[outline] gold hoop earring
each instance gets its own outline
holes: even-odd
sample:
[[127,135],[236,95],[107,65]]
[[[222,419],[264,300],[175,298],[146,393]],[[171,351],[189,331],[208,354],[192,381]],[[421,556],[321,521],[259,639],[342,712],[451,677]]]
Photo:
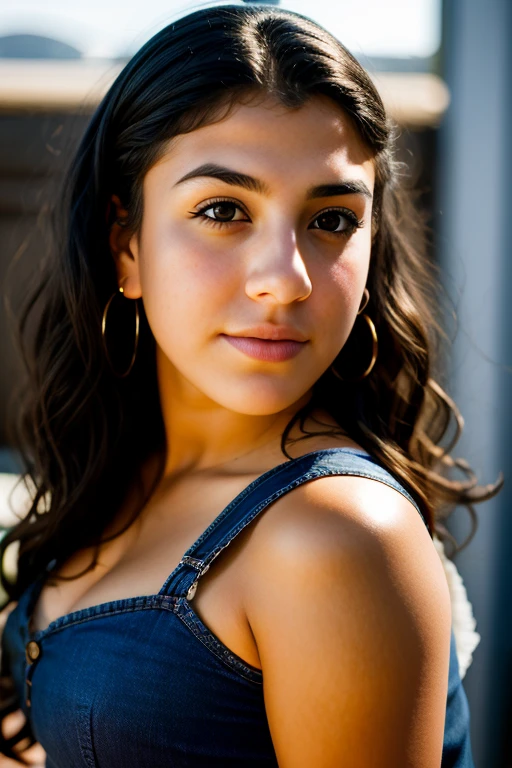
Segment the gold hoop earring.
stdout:
[[360,315],[366,322],[370,330],[372,341],[372,355],[370,363],[363,373],[363,374],[356,378],[350,378],[343,377],[334,369],[334,362],[330,368],[331,371],[340,381],[353,383],[361,381],[369,375],[375,364],[378,353],[378,339],[375,326],[371,318],[366,314]]
[[369,290],[365,287],[363,294],[363,299],[356,315],[360,315],[364,310],[367,306],[369,301],[370,295]]
[[126,377],[130,372],[135,361],[138,344],[139,332],[139,312],[137,300],[135,298],[135,310],[136,314],[135,321],[135,343],[132,358],[128,369],[123,373],[118,373],[114,368],[111,361],[107,346],[105,333],[106,327],[106,318],[109,307],[114,297],[120,293],[124,295],[124,288],[120,285],[119,291],[114,292],[108,301],[104,309],[102,319],[102,341],[107,361],[112,371],[117,377],[122,378]]

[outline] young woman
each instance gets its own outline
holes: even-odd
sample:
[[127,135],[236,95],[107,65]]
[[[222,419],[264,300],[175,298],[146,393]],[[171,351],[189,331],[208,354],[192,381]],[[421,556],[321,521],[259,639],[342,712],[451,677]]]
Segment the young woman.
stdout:
[[[58,212],[55,247],[21,319],[29,377],[19,425],[20,445],[34,491],[30,513],[5,536],[1,546],[20,545],[16,582],[1,578],[13,605],[2,636],[4,718],[21,708],[26,724],[1,747],[11,757],[38,741],[50,768],[154,768],[168,766],[318,768],[472,766],[468,709],[457,666],[447,583],[432,537],[448,508],[488,498],[497,488],[476,488],[471,471],[463,483],[448,478],[445,470],[458,464],[441,445],[455,407],[433,377],[432,279],[407,198],[399,189],[391,126],[371,79],[339,42],[301,15],[269,7],[232,5],[199,10],[162,29],[128,63],[96,110],[72,164]],[[39,324],[30,346],[27,327],[37,309]]]

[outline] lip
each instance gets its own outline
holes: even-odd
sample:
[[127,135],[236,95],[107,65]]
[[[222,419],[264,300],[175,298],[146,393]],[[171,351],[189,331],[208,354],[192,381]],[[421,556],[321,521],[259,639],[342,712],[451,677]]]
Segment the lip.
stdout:
[[221,335],[227,335],[231,337],[250,337],[264,340],[281,341],[290,341],[304,342],[308,341],[307,337],[292,326],[282,325],[261,324],[243,330],[239,330]]
[[300,332],[295,329],[284,326],[259,326],[244,331],[240,331],[235,334],[220,334],[228,343],[249,357],[268,362],[283,362],[297,356],[308,342]]

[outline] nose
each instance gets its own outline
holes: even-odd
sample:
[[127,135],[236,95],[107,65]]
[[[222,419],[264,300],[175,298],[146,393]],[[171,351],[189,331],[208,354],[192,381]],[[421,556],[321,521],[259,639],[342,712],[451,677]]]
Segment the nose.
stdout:
[[256,249],[250,259],[246,283],[246,295],[255,301],[272,303],[287,304],[307,299],[312,291],[312,283],[303,258],[298,247],[295,231],[288,231],[274,236],[270,241],[266,239],[258,244],[253,242],[252,247]]

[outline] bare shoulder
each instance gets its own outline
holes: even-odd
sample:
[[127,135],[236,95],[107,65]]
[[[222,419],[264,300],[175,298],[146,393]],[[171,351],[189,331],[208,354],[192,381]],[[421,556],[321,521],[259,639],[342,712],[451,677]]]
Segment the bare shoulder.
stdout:
[[310,481],[282,497],[257,525],[248,553],[250,574],[245,592],[246,613],[257,644],[263,670],[265,705],[281,768],[343,764],[349,768],[396,765],[431,766],[441,762],[448,675],[451,616],[449,593],[442,564],[418,511],[404,495],[379,481],[355,476],[333,476]]
[[[273,513],[264,515],[251,542],[250,558],[255,581],[264,584],[271,563],[273,584],[278,579],[302,582],[302,588],[316,590],[315,580],[330,579],[334,565],[342,571],[351,588],[351,594],[357,595],[362,570],[366,575],[364,580],[375,579],[383,589],[390,588],[432,593],[439,590],[433,597],[435,603],[449,595],[442,564],[422,518],[412,503],[397,490],[379,481],[360,476],[330,476],[310,481],[288,493],[276,503]],[[393,575],[392,583],[375,578],[381,570]],[[403,584],[396,580],[399,574],[406,578]]]

